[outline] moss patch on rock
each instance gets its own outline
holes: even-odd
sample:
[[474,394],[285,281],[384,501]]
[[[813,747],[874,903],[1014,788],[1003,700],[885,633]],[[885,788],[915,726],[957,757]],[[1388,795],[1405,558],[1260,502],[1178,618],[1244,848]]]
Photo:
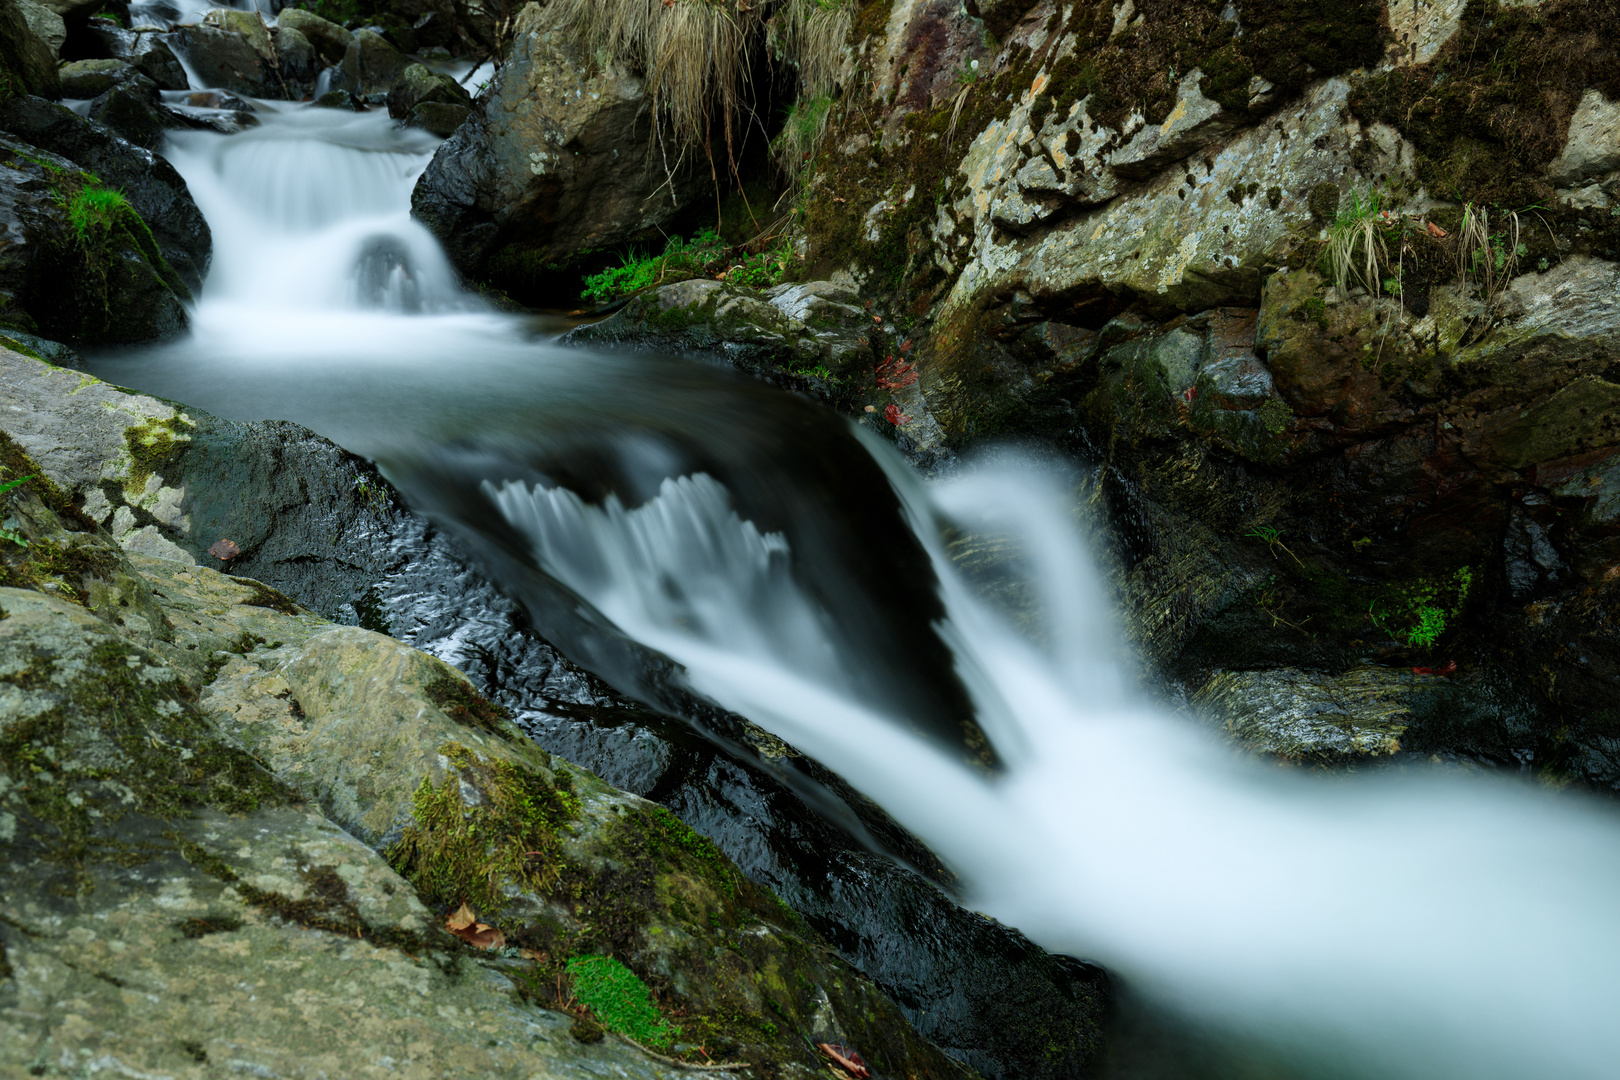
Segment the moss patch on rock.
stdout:
[[[511,761],[484,757],[458,744],[446,743],[439,750],[449,763],[450,773],[439,786],[424,777],[413,799],[413,821],[387,853],[391,864],[424,894],[448,903],[458,898],[493,916],[505,909],[508,889],[546,892],[563,873],[556,828],[578,817],[579,805],[565,774],[549,782]],[[468,803],[467,791],[476,792],[477,802]]]
[[1519,208],[1550,201],[1551,189],[1543,174],[1568,139],[1569,122],[1586,88],[1598,88],[1610,101],[1620,99],[1620,5],[1611,0],[1552,0],[1536,6],[1509,5],[1489,0],[1469,0],[1457,32],[1428,63],[1393,70],[1365,82],[1351,97],[1352,108],[1363,120],[1387,122],[1417,148],[1416,172],[1431,194],[1441,198]]

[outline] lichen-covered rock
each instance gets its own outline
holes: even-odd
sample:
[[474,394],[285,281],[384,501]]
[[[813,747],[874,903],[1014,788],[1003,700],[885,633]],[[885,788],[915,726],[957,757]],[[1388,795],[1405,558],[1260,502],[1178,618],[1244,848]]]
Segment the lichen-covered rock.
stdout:
[[295,31],[309,41],[327,66],[335,66],[339,64],[354,41],[354,34],[343,27],[309,11],[294,7],[288,7],[281,11],[277,18],[277,27]]
[[683,211],[710,180],[678,157],[651,151],[650,108],[641,79],[613,64],[599,65],[581,52],[574,31],[557,25],[555,8],[529,4],[517,15],[510,54],[469,122],[439,148],[412,195],[412,212],[440,238],[457,269],[477,279],[486,276],[492,259],[540,264],[570,256],[581,250],[638,239]]
[[131,392],[12,353],[0,353],[0,385],[18,410],[0,413],[0,428],[22,445],[59,483],[82,513],[106,528],[126,551],[218,566],[222,562],[207,551],[219,539],[231,539],[242,551],[229,565],[235,573],[271,583],[331,617],[359,598],[391,562],[389,527],[397,512],[369,467],[305,429],[283,422],[237,424]]
[[63,97],[81,99],[95,98],[118,84],[130,79],[134,73],[134,67],[126,61],[114,59],[79,60],[63,65],[59,71]]
[[1392,669],[1360,668],[1338,677],[1286,669],[1219,673],[1193,697],[1192,704],[1206,713],[1211,723],[1241,745],[1257,753],[1300,762],[1331,763],[1397,754],[1412,713],[1411,697],[1419,695],[1436,679]]
[[[590,1077],[606,1071],[643,1080],[688,1075],[614,1041],[588,1046],[566,1036],[569,1019],[518,1003],[507,965],[466,955],[386,862],[331,822],[292,803],[292,793],[216,732],[195,705],[195,694],[154,656],[123,640],[88,611],[36,592],[0,588],[0,863],[0,899],[9,915],[0,928],[0,1069],[43,1073],[61,1061],[93,1060],[100,1069],[201,1077],[212,1061],[289,1076],[374,1075],[401,1065],[437,1074],[473,1070],[480,1075]],[[392,1048],[387,1066],[378,1066],[377,1046]]]
[[403,70],[387,96],[387,106],[390,116],[397,120],[404,120],[418,106],[426,104],[440,104],[458,106],[469,111],[472,103],[471,96],[450,76],[435,72],[421,64],[411,64]]

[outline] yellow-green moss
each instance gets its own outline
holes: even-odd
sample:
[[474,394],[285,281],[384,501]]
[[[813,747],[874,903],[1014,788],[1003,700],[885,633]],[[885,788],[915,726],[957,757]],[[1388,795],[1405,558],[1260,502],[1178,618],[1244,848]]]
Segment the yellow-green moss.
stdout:
[[[579,804],[570,780],[560,774],[550,781],[509,760],[486,758],[459,744],[447,743],[439,748],[451,771],[437,787],[424,777],[413,798],[413,822],[386,854],[392,865],[426,895],[447,903],[465,900],[481,913],[494,916],[504,909],[509,888],[544,893],[556,883],[564,867],[556,829],[579,816]],[[476,789],[481,802],[470,806],[462,797],[463,784]]]

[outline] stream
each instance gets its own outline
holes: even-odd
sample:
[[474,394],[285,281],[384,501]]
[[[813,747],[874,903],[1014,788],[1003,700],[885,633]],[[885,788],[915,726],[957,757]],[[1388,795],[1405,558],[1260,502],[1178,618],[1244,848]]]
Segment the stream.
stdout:
[[[1608,806],[1502,779],[1439,774],[1300,776],[1242,759],[1210,732],[1160,711],[1133,691],[1112,604],[1074,520],[1075,467],[1004,449],[935,480],[920,479],[892,448],[818,406],[694,359],[590,353],[556,345],[557,321],[499,313],[461,289],[433,238],[408,215],[410,191],[438,140],[394,127],[381,110],[357,115],[264,101],[259,126],[236,135],[176,131],[165,149],[214,230],[214,261],[184,341],[89,358],[97,376],[235,419],[292,419],[375,461],[414,507],[463,545],[546,641],[647,710],[583,736],[543,702],[546,690],[508,685],[506,698],[552,748],[619,745],[603,775],[636,790],[635,745],[648,731],[677,748],[708,709],[745,717],[830,769],[924,843],[956,877],[959,901],[1059,954],[1093,958],[1123,979],[1134,997],[1263,1056],[1265,1076],[1610,1078],[1620,1057],[1620,822]],[[789,901],[821,903],[819,921],[861,967],[883,969],[882,933],[858,931],[888,874],[912,874],[870,836],[818,872],[848,875],[819,899],[785,888]],[[948,541],[962,535],[994,537],[1004,552],[994,589],[953,562]],[[742,831],[722,845],[751,872],[770,880],[773,858]],[[744,770],[719,734],[700,771]],[[471,590],[462,617],[472,625],[503,599]],[[863,829],[828,795],[824,807],[847,836]],[[1116,1074],[1142,1080],[1158,1067],[1115,1063]],[[813,805],[826,791],[807,780],[793,790]],[[694,800],[666,785],[654,797]],[[827,845],[808,824],[804,845]]]

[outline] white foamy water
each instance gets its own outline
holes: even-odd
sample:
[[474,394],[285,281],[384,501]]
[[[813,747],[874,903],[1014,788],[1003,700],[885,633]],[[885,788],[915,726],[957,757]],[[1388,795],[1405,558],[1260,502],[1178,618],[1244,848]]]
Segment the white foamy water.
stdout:
[[[944,629],[986,729],[1008,762],[1005,776],[987,781],[846,693],[812,661],[834,648],[797,603],[752,588],[759,557],[789,554],[736,515],[707,476],[671,482],[638,510],[589,507],[551,491],[485,486],[510,521],[532,537],[538,562],[605,612],[627,633],[681,663],[693,688],[756,721],[833,768],[896,817],[964,876],[974,904],[1054,950],[1099,958],[1161,1001],[1331,1069],[1369,1077],[1611,1077],[1617,1074],[1620,990],[1620,822],[1606,806],[1547,796],[1514,783],[1435,776],[1322,781],[1244,763],[1204,733],[1133,700],[1113,658],[1119,633],[1058,488],[1033,462],[968,473],[950,483],[924,487],[895,460],[887,464],[934,559],[950,612]],[[1017,629],[976,598],[936,541],[945,520],[1018,538],[1041,611],[1035,631]],[[687,619],[668,594],[722,598],[729,617]],[[715,581],[718,565],[735,567],[732,582]],[[557,552],[590,550],[589,566]],[[702,538],[708,550],[670,559]]]
[[[723,487],[705,475],[673,478],[636,508],[508,483],[488,487],[488,498],[531,539],[535,560],[633,637],[679,661],[694,689],[762,724],[838,771],[944,857],[970,886],[972,902],[1053,950],[1098,958],[1156,996],[1193,1014],[1290,1048],[1320,1068],[1367,1077],[1602,1078],[1620,1073],[1620,825],[1607,807],[1502,783],[1438,776],[1322,781],[1243,764],[1209,736],[1134,699],[1117,663],[1119,629],[1066,510],[1067,493],[1031,463],[968,471],[951,483],[923,486],[886,447],[874,445],[935,563],[949,616],[940,628],[1007,770],[989,781],[864,702],[842,671],[882,659],[840,657],[823,612],[794,586],[788,542],[737,515]],[[422,432],[437,394],[493,412],[547,358],[593,386],[636,370],[528,342],[519,321],[492,313],[461,291],[432,238],[408,217],[409,191],[432,151],[432,139],[391,129],[386,117],[284,107],[259,130],[230,137],[177,133],[169,150],[214,229],[215,260],[187,341],[122,361],[134,383],[142,366],[185,372],[157,389],[233,415],[321,416],[337,434],[349,401]],[[1032,632],[980,601],[939,547],[943,520],[1016,536],[1040,615]],[[288,405],[231,393],[280,371]]]

